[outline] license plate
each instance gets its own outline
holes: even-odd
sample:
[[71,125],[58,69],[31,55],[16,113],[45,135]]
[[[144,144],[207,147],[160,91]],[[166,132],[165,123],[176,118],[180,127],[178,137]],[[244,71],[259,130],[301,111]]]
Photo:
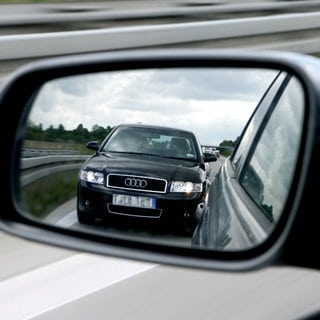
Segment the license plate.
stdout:
[[134,207],[151,208],[156,208],[156,200],[155,198],[140,196],[134,196],[124,195],[114,194],[112,203],[115,205],[128,206]]

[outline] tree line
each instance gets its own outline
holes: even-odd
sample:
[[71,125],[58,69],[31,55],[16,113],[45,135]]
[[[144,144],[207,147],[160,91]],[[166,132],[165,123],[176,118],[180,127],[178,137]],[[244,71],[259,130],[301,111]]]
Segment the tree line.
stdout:
[[42,124],[37,125],[29,122],[26,128],[25,137],[26,140],[42,141],[55,142],[65,142],[85,144],[89,141],[93,140],[96,141],[101,141],[109,134],[113,127],[109,126],[105,128],[96,124],[92,127],[91,132],[80,123],[75,129],[71,130],[66,130],[64,126],[61,123],[56,129],[52,125],[44,130]]
[[[104,127],[98,125],[94,125],[90,131],[81,124],[78,125],[75,129],[71,130],[66,130],[64,126],[61,124],[56,128],[52,125],[46,129],[43,129],[42,123],[37,125],[29,121],[26,127],[25,138],[27,140],[39,141],[56,142],[65,142],[85,145],[89,141],[101,141],[112,131],[113,127],[110,126]],[[235,141],[229,140],[225,140],[220,143],[219,146],[215,146],[220,150],[220,155],[228,156],[237,143],[238,137]]]

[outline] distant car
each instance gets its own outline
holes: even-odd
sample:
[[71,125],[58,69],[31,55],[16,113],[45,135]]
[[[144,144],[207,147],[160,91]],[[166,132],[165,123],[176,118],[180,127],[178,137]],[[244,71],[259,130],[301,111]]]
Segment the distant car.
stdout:
[[215,147],[213,148],[212,149],[218,159],[220,156],[220,151],[216,148]]
[[220,157],[220,151],[215,147],[202,146],[202,150],[204,153],[213,154],[218,158]]
[[93,224],[97,217],[106,221],[126,217],[130,219],[156,221],[163,224],[175,220],[181,220],[178,224],[182,228],[193,230],[205,206],[210,182],[209,182],[205,164],[208,162],[217,160],[214,154],[202,153],[201,146],[193,132],[158,126],[123,124],[113,129],[101,144],[94,141],[88,143],[87,147],[96,153],[87,159],[80,170],[77,195],[77,215],[80,223]]

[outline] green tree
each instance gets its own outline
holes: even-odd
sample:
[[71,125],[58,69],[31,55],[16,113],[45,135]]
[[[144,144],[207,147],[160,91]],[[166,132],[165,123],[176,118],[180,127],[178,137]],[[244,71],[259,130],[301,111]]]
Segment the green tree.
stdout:
[[239,139],[239,137],[237,137],[235,141],[230,140],[226,140],[222,141],[219,145],[220,154],[226,157],[230,156],[236,145]]

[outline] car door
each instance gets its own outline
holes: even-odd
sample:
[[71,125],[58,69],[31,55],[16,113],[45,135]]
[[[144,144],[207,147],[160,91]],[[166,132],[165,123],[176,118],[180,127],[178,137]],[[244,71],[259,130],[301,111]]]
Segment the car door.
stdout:
[[[212,249],[237,250],[254,247],[267,239],[277,223],[284,208],[289,195],[300,146],[303,116],[303,97],[298,80],[284,72],[281,72],[264,95],[242,134],[237,146],[231,156],[226,159],[214,180],[208,207],[195,231],[192,241],[193,246]],[[287,117],[287,121],[282,120]]]

